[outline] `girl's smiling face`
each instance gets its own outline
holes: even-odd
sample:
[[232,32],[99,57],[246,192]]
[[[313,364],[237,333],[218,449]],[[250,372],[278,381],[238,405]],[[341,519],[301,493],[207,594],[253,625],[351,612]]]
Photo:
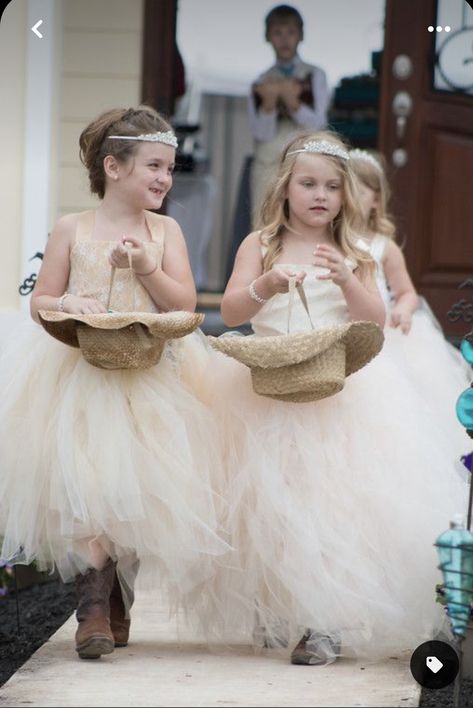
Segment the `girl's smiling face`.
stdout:
[[322,155],[302,153],[297,156],[287,190],[287,197],[289,205],[290,220],[295,227],[297,222],[306,226],[318,227],[330,224],[340,211],[343,201],[343,179],[331,160]]
[[147,209],[159,209],[165,197],[172,185],[172,178],[175,162],[175,148],[159,142],[141,142],[133,157],[128,162],[119,164],[117,174],[119,179],[117,183],[120,187],[124,197],[140,208]]

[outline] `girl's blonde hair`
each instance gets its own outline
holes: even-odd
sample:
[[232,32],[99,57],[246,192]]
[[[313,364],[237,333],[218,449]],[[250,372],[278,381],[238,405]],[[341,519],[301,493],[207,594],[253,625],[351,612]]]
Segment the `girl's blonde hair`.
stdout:
[[[267,249],[263,262],[264,271],[269,271],[282,251],[282,235],[285,230],[295,232],[289,223],[289,206],[286,194],[297,158],[300,153],[290,154],[297,150],[303,150],[305,144],[310,141],[328,141],[338,148],[347,152],[347,147],[336,133],[329,131],[299,133],[286,147],[281,156],[276,176],[269,186],[261,208],[259,228],[261,228],[260,241]],[[343,203],[339,213],[332,223],[333,234],[335,242],[344,254],[356,263],[362,277],[372,273],[373,262],[367,250],[356,246],[363,232],[362,216],[359,204],[355,179],[348,160],[330,154],[316,153],[333,164],[342,181]]]
[[378,205],[371,210],[366,225],[370,232],[380,234],[392,239],[395,239],[395,226],[391,216],[388,212],[388,205],[391,194],[391,192],[386,175],[386,164],[384,158],[381,154],[374,151],[361,151],[355,150],[350,153],[350,162],[356,177],[361,183],[376,193],[378,197]]
[[91,191],[103,199],[105,192],[105,174],[103,164],[104,157],[111,154],[120,162],[126,162],[134,156],[139,147],[139,141],[119,140],[107,140],[108,135],[138,136],[142,134],[161,132],[166,132],[172,128],[152,107],[141,105],[136,108],[118,108],[109,110],[103,113],[90,123],[82,132],[79,139],[80,149],[80,158],[88,171]]

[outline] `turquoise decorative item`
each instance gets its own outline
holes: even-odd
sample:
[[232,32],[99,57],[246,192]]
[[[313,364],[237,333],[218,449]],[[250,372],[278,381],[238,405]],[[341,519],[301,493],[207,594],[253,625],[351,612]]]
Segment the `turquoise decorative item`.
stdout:
[[466,336],[462,341],[460,346],[460,350],[464,358],[468,363],[473,365],[473,343]]
[[465,528],[461,521],[455,520],[450,523],[450,528],[439,536],[435,544],[438,550],[438,555],[440,563],[438,567],[442,571],[444,583],[443,590],[446,600],[446,605],[452,628],[453,633],[459,637],[464,638],[470,619],[471,604],[473,593],[473,534]]
[[473,388],[469,388],[462,393],[459,397],[456,404],[456,412],[459,422],[468,430],[473,429]]

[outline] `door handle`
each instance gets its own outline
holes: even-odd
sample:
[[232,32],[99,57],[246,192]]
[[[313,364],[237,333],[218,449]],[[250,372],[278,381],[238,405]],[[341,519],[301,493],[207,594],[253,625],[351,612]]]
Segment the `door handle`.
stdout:
[[412,97],[405,91],[400,91],[394,95],[392,106],[392,111],[396,118],[396,132],[398,140],[400,141],[404,138],[407,124],[407,119],[412,110]]

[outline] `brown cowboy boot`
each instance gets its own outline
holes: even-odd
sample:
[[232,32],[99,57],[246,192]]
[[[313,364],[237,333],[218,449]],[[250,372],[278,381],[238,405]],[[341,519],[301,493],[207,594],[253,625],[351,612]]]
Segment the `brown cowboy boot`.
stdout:
[[109,599],[113,584],[114,576],[114,565],[110,558],[102,570],[90,569],[83,575],[76,576],[76,587],[78,599],[76,614],[79,625],[75,635],[76,649],[81,659],[97,659],[103,654],[108,654],[114,651],[114,639],[110,626],[110,608]]
[[[110,597],[110,622],[111,630],[113,634],[115,647],[125,647],[128,643],[131,619],[127,616],[123,599],[122,591],[116,570],[116,565],[115,563],[114,581]],[[137,560],[132,567],[136,577],[138,571],[139,563]],[[132,589],[130,592],[130,608],[134,599],[134,593]]]

